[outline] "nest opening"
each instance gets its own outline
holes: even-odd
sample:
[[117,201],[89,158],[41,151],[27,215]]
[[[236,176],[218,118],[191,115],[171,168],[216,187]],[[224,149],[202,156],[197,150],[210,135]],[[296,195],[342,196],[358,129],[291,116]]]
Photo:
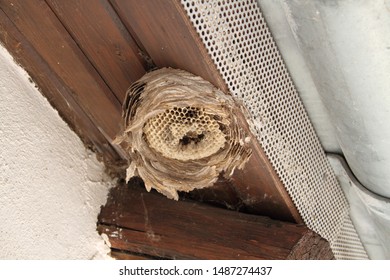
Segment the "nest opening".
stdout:
[[216,121],[214,117],[206,113],[204,108],[186,106],[188,107],[174,107],[149,119],[145,124],[143,131],[148,144],[151,148],[168,158],[184,161],[193,160],[211,156],[224,147],[226,142],[226,136],[224,132],[220,130],[220,124]]
[[196,132],[190,131],[185,135],[184,135],[182,139],[179,140],[180,144],[183,146],[185,146],[191,143],[198,144],[203,138],[204,140],[205,135],[204,133],[198,134]]

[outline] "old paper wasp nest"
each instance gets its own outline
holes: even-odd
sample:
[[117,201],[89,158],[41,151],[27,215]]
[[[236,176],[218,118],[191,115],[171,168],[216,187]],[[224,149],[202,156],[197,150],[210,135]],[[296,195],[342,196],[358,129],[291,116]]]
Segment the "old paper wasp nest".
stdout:
[[127,143],[126,149],[131,163],[127,170],[127,180],[134,176],[139,176],[144,180],[145,186],[149,191],[152,187],[169,198],[178,199],[178,191],[190,191],[194,189],[212,186],[220,174],[228,178],[233,174],[235,168],[242,168],[251,155],[251,151],[248,147],[249,138],[237,124],[236,116],[239,108],[230,95],[226,95],[211,84],[201,78],[182,70],[164,68],[146,74],[129,88],[123,107],[124,129],[123,133],[117,138],[116,143]]

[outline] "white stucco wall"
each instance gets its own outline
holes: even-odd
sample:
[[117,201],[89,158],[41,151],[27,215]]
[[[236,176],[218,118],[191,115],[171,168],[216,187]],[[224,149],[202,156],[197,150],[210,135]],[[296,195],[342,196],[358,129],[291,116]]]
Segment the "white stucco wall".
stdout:
[[107,248],[96,230],[96,222],[100,207],[106,200],[108,189],[113,183],[104,173],[104,168],[92,152],[86,150],[79,138],[65,123],[42,95],[29,80],[25,71],[15,63],[7,51],[0,45],[0,243],[0,259],[81,259],[102,258],[106,256]]

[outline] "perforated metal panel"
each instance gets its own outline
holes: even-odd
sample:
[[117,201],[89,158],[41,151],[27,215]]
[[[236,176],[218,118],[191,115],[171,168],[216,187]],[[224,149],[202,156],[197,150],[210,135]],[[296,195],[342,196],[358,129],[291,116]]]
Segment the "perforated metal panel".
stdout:
[[233,0],[213,1],[191,0],[181,0],[183,6],[217,67],[233,95],[244,103],[250,113],[253,131],[292,199],[307,226],[328,240],[337,259],[363,259],[367,256],[349,216],[349,208],[348,203],[321,146],[281,56],[261,13],[256,0],[237,1]]

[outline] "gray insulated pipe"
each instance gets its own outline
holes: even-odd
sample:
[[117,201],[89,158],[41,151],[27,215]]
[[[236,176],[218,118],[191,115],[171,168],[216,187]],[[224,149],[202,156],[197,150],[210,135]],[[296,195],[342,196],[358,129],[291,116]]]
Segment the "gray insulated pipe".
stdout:
[[168,68],[163,68],[146,74],[129,88],[123,107],[124,132],[117,138],[116,143],[125,144],[130,163],[127,172],[127,180],[134,176],[140,176],[143,180],[147,190],[155,189],[169,198],[178,199],[178,191],[187,192],[193,190],[212,186],[221,174],[227,178],[231,176],[236,168],[242,169],[252,153],[248,145],[250,140],[243,129],[239,127],[236,118],[239,109],[232,97],[215,88],[211,83],[186,71]]
[[[314,96],[317,90],[330,116],[331,123],[335,128],[336,137],[341,150],[354,174],[367,189],[381,196],[390,198],[390,1],[368,1],[364,0],[350,1],[286,1],[280,0],[272,1],[258,0],[289,66],[292,76],[303,93],[306,85],[312,83],[310,76],[314,79],[315,88],[309,91]],[[309,112],[314,124],[318,123],[316,130],[321,134],[325,128],[324,119],[320,120],[314,113],[322,107],[310,102],[310,95],[302,96]],[[294,68],[301,55],[309,70],[308,74]],[[300,51],[294,54],[294,44]],[[284,31],[279,27],[285,24]],[[289,49],[283,49],[287,44]]]

